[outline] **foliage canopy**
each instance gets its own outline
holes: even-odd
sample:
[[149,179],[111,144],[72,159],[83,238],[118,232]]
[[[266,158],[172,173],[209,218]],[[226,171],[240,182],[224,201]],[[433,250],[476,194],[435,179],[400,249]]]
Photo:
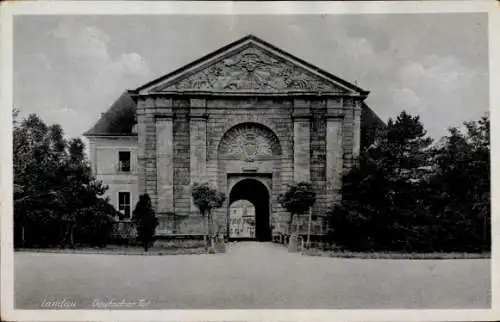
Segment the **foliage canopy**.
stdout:
[[[91,169],[84,152],[85,146],[81,138],[66,139],[62,128],[57,124],[47,126],[36,114],[31,114],[21,121],[17,119],[19,113],[15,110],[13,126],[14,212],[15,226],[19,229],[28,229],[26,244],[47,245],[73,243],[66,237],[74,235],[78,242],[102,245],[106,243],[114,216],[119,214],[106,199],[101,198],[107,188],[91,174]],[[16,244],[23,242],[16,239]]]
[[288,187],[286,192],[278,196],[278,201],[284,209],[285,208],[290,214],[303,214],[307,212],[312,206],[316,200],[316,193],[315,193],[311,183],[307,182],[299,182]]
[[486,116],[477,122],[465,122],[465,133],[456,128],[450,129],[450,133],[438,144],[431,146],[432,140],[426,136],[426,132],[418,117],[403,112],[394,120],[390,119],[384,134],[377,143],[362,152],[357,166],[343,177],[342,202],[331,214],[332,240],[346,248],[358,250],[425,251],[475,251],[488,249],[490,244],[489,235],[490,198],[489,177],[489,120]]
[[209,183],[194,183],[192,187],[192,195],[193,201],[196,206],[199,210],[201,215],[205,215],[210,213],[213,209],[222,207],[223,203],[224,203],[226,198],[224,194],[211,187]]

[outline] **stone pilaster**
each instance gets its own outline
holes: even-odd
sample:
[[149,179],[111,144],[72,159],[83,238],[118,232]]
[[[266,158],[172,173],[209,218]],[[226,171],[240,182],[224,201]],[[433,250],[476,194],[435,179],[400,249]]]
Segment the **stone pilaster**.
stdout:
[[310,159],[310,126],[311,119],[310,106],[310,102],[306,100],[295,99],[294,104],[292,117],[293,119],[294,143],[294,181],[297,182],[305,181],[309,182],[311,178],[310,173],[310,168],[311,164]]
[[173,132],[173,124],[172,103],[172,99],[158,99],[157,104],[156,127],[156,139],[157,183],[157,212],[161,214],[170,213],[174,211],[174,200],[173,196],[174,186],[174,155]]
[[340,190],[342,185],[343,163],[343,131],[344,113],[341,98],[334,98],[329,100],[328,98],[326,120],[327,118],[326,141],[326,190],[327,204],[330,209],[333,205],[341,199]]
[[361,100],[356,100],[355,102],[354,109],[353,130],[353,159],[354,159],[356,163],[359,156],[360,151],[361,127],[361,111],[362,113],[361,106]]
[[155,116],[156,106],[153,98],[147,97],[140,97],[138,103],[137,109],[138,135],[138,187],[139,193],[142,194],[148,193],[151,198],[153,206],[156,207],[156,185],[157,181],[156,174],[156,128],[154,114]]
[[[190,129],[190,182],[191,186],[195,183],[201,183],[207,180],[207,123],[206,102],[204,99],[190,99],[190,113],[189,117]],[[193,212],[197,210],[191,197],[190,210]]]
[[146,147],[145,143],[146,139],[146,129],[145,118],[143,114],[143,110],[140,107],[140,101],[137,108],[138,136],[138,157],[137,155],[138,163],[138,188],[139,194],[144,194],[146,191],[146,178],[145,174],[146,170],[145,168],[146,152]]
[[355,98],[351,96],[344,96],[342,99],[342,104],[344,113],[343,130],[343,166],[345,173],[351,170],[354,164],[354,131],[355,121],[354,123],[355,115]]

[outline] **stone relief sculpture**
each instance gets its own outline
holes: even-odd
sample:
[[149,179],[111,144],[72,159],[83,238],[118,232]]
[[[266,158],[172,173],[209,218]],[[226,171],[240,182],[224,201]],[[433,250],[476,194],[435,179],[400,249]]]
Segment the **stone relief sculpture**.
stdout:
[[279,143],[273,133],[266,129],[252,124],[241,124],[227,132],[222,139],[219,148],[219,155],[225,158],[240,159],[251,162],[260,157],[269,157],[274,155],[281,154],[280,150]]
[[249,47],[234,55],[207,67],[188,76],[182,79],[163,84],[153,89],[153,91],[180,90],[254,90],[265,91],[294,90],[330,91],[343,92],[343,89],[339,88],[302,68],[295,65],[290,62],[278,57],[274,57],[270,54],[260,49]]

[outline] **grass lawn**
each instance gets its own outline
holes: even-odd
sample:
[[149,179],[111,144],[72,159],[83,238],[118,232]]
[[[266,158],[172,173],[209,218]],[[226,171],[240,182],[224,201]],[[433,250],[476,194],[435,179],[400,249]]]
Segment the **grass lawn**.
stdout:
[[162,241],[164,240],[155,242],[154,246],[149,249],[148,252],[144,251],[143,247],[135,245],[108,245],[102,248],[96,247],[83,246],[72,248],[24,248],[16,249],[16,251],[25,252],[53,253],[82,254],[104,254],[127,255],[172,255],[195,254],[202,254],[206,253],[203,241],[197,240],[169,241]]
[[371,259],[448,259],[491,259],[491,253],[487,252],[481,253],[441,253],[437,252],[433,253],[412,253],[390,252],[358,252],[334,250],[306,249],[301,252],[302,254],[310,256],[314,256],[338,258],[348,258]]
[[[203,240],[161,240],[156,242],[146,253],[142,247],[135,245],[108,245],[103,248],[83,246],[72,248],[24,248],[16,249],[16,251],[27,252],[81,254],[104,254],[127,255],[170,255],[203,254],[207,253]],[[325,250],[314,248],[304,249],[299,253],[308,256],[340,258],[377,259],[482,259],[490,259],[492,254],[488,252],[480,253],[441,253],[437,252],[433,253],[412,253],[390,252],[356,252],[344,250]]]

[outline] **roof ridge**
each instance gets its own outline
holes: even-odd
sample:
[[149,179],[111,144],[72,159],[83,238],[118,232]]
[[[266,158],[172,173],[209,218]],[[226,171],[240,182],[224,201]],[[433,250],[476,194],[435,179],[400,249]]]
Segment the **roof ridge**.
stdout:
[[122,135],[131,132],[132,123],[134,122],[136,110],[136,103],[128,91],[124,91],[113,104],[109,107],[107,111],[101,114],[101,116],[95,124],[87,131],[82,134],[85,136],[106,135]]
[[253,34],[247,34],[247,35],[221,47],[170,72],[154,79],[128,92],[137,93],[142,90],[152,86],[176,75],[176,74],[180,74],[199,64],[211,59],[231,49],[241,45],[248,41],[252,41],[256,44],[261,46],[265,50],[272,50],[287,58],[296,62],[308,68],[316,73],[337,83],[349,89],[367,96],[370,92],[365,90],[356,85],[324,70],[272,44]]

